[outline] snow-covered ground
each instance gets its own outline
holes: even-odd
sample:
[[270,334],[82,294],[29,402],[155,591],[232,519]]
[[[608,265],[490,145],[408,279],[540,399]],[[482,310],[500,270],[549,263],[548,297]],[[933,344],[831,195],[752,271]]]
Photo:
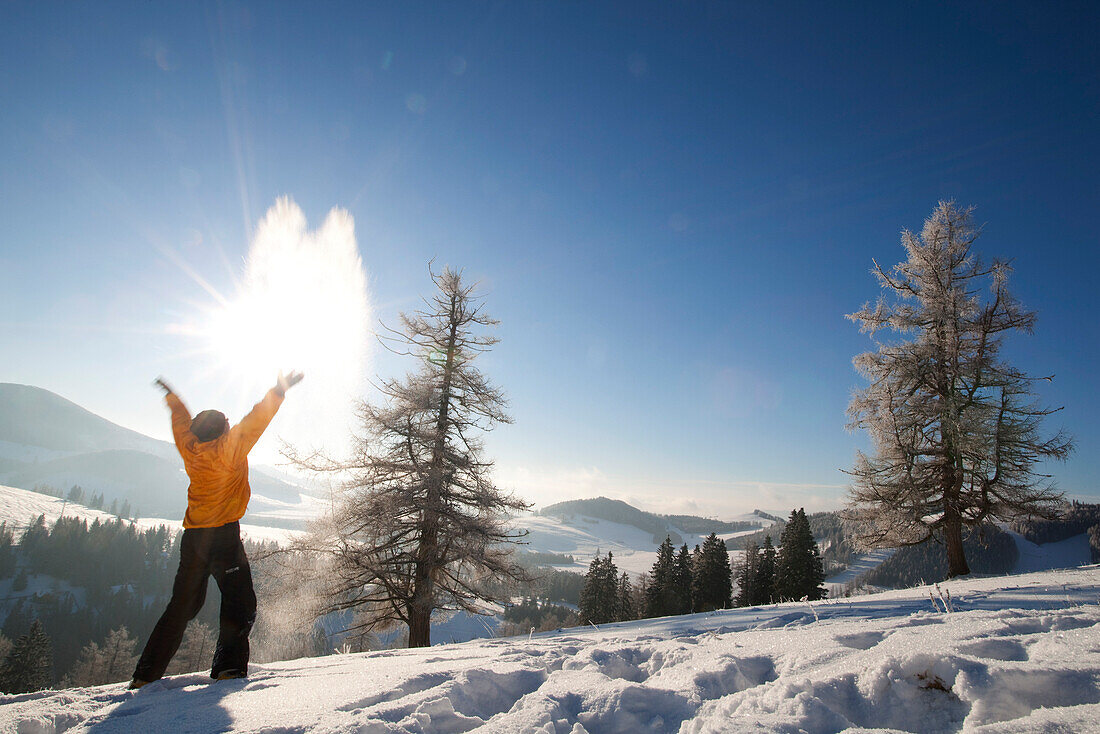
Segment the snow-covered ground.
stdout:
[[1014,572],[1019,573],[1052,569],[1076,567],[1088,563],[1091,558],[1091,552],[1087,535],[1083,533],[1059,542],[1038,545],[1011,531],[1008,531],[1017,545],[1018,557]]
[[528,543],[527,550],[572,555],[576,562],[570,570],[584,571],[597,553],[605,554],[612,551],[616,566],[633,574],[649,571],[656,559],[656,549],[660,541],[653,542],[652,534],[632,526],[591,518],[578,518],[568,523],[556,517],[535,515],[524,515],[515,520],[516,527],[528,529],[529,534],[523,541]]
[[[99,518],[101,522],[117,519],[109,513],[90,508],[36,492],[0,485],[0,521],[6,521],[9,527],[24,528],[27,523],[43,514],[49,526],[61,516],[84,518],[90,523]],[[263,541],[285,543],[300,532],[298,531],[247,524],[241,524],[242,536],[257,542]],[[146,528],[165,525],[175,529],[182,529],[182,520],[142,517],[135,522],[139,527]]]
[[845,570],[826,579],[826,585],[832,595],[837,595],[844,592],[847,584],[855,581],[894,555],[897,549],[879,549],[859,555],[849,564]]
[[[567,522],[555,516],[525,515],[515,519],[515,527],[528,529],[529,534],[524,540],[528,550],[570,555],[574,556],[575,564],[565,570],[585,571],[598,551],[601,555],[611,552],[617,569],[636,575],[650,571],[656,559],[656,551],[664,536],[655,539],[651,533],[633,526],[577,515]],[[690,549],[703,542],[706,535],[691,534],[673,527]],[[741,532],[719,536],[725,538],[746,534]]]
[[[529,529],[525,550],[536,552],[547,552],[574,556],[575,563],[562,569],[584,572],[597,552],[604,554],[611,550],[618,568],[636,575],[650,570],[656,559],[656,550],[661,538],[655,542],[651,534],[632,526],[580,516],[567,523],[558,518],[535,515],[525,515],[513,520],[515,527]],[[114,519],[111,514],[35,492],[0,485],[0,521],[6,520],[10,526],[24,527],[29,520],[43,513],[48,523],[52,523],[61,515],[85,517],[88,521]],[[261,522],[268,520],[280,525],[292,521],[306,521],[321,514],[327,506],[325,500],[302,493],[297,502],[285,502],[253,493],[248,518],[255,518]],[[302,531],[242,522],[242,534],[252,540],[286,543]],[[177,529],[181,527],[181,519],[141,518],[136,523],[143,528],[164,525]],[[691,548],[706,537],[676,530]]]
[[201,674],[170,677],[132,693],[121,685],[0,697],[0,732],[260,732],[286,734],[414,732],[541,732],[545,734],[642,734],[646,732],[784,732],[897,731],[1098,732],[1100,723],[1100,567],[951,582],[937,590],[927,587],[810,605],[797,603],[566,630],[527,637],[478,641],[418,650],[382,651],[253,666],[249,679],[211,683]]

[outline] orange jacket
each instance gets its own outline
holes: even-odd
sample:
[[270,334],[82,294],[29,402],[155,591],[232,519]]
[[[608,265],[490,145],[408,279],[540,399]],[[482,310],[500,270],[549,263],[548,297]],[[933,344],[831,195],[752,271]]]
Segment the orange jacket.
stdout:
[[165,398],[170,408],[174,439],[190,481],[188,492],[188,505],[183,524],[184,528],[216,527],[237,521],[245,514],[250,497],[247,455],[269,424],[283,401],[283,395],[274,387],[241,421],[216,439],[200,443],[190,429],[192,417],[180,398],[171,392]]

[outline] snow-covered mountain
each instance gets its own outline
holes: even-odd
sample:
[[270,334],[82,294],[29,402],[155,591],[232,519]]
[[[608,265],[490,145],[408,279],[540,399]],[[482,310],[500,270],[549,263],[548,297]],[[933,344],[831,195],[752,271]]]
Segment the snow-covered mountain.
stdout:
[[132,693],[123,684],[0,697],[0,732],[253,732],[311,734],[346,732],[536,732],[562,734],[891,731],[1098,732],[1100,724],[1100,567],[971,580],[810,605],[794,603],[566,630],[527,637],[487,640],[415,650],[389,650],[252,666],[249,679],[212,683],[201,673],[170,677]]
[[[112,499],[124,500],[147,516],[181,517],[186,504],[187,479],[174,445],[119,426],[47,390],[27,385],[0,383],[0,484],[29,489],[43,484],[65,491],[77,483],[89,493],[102,493],[109,503]],[[299,527],[319,509],[304,490],[278,471],[255,466],[250,468],[250,484],[254,495],[246,521],[277,527]]]

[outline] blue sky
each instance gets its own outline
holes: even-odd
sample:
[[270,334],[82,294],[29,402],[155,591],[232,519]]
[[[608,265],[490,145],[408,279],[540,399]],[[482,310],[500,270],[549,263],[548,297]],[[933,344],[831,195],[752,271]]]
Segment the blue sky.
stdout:
[[[1077,435],[1077,455],[1052,470],[1070,495],[1098,498],[1097,294],[1100,137],[1100,11],[1092,4],[779,3],[753,9],[724,3],[613,3],[206,4],[10,3],[0,9],[0,380],[45,386],[119,423],[163,437],[168,423],[149,381],[160,373],[197,388],[179,338],[165,329],[207,296],[166,252],[174,252],[220,292],[232,292],[255,223],[279,196],[291,195],[316,227],[333,206],[352,214],[377,317],[387,322],[429,290],[427,262],[450,263],[483,282],[502,340],[483,367],[510,395],[515,424],[495,431],[489,445],[503,480],[537,503],[605,493],[654,509],[724,515],[744,510],[836,507],[860,435],[845,432],[845,405],[859,381],[850,359],[872,344],[842,317],[878,295],[869,267],[901,260],[900,229],[918,228],[940,198],[976,205],[983,255],[1015,260],[1015,293],[1039,314],[1037,332],[1010,340],[1007,353],[1027,370],[1058,375],[1040,397],[1067,408],[1050,422]],[[395,374],[407,365],[376,350],[370,374]]]

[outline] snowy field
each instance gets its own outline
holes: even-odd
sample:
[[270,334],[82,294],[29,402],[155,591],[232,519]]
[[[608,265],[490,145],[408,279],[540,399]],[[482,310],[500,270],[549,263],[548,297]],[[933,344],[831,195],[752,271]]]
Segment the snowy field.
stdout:
[[[617,568],[635,575],[650,571],[656,559],[656,549],[663,537],[655,542],[651,534],[632,526],[580,516],[567,523],[555,517],[525,515],[513,520],[513,527],[530,530],[522,550],[572,555],[576,563],[559,568],[584,573],[597,552],[603,554],[612,551]],[[0,485],[0,521],[6,520],[10,526],[22,527],[42,513],[51,524],[62,514],[104,521],[115,518],[108,513],[31,491]],[[323,513],[328,505],[326,500],[301,493],[297,503],[284,502],[253,493],[248,517],[263,522],[268,519],[282,526],[289,521],[306,521]],[[285,544],[303,531],[242,522],[242,533],[247,539]],[[142,517],[136,521],[140,527],[168,526],[177,529],[182,527],[181,520]],[[677,530],[689,547],[702,543],[705,537]],[[721,537],[734,537],[745,533],[729,533]],[[181,498],[181,515],[186,499]]]
[[[524,540],[526,550],[572,555],[576,562],[571,566],[560,566],[566,570],[585,572],[598,551],[602,556],[611,551],[616,567],[635,576],[651,570],[657,556],[657,548],[664,538],[663,534],[655,541],[651,533],[629,525],[577,515],[569,523],[552,516],[524,515],[514,521],[516,527],[527,529],[530,533]],[[703,543],[706,535],[694,534],[675,529],[690,548]],[[757,531],[751,530],[738,533],[728,533],[719,537],[727,538]]]
[[[60,516],[84,518],[90,523],[97,519],[103,522],[116,519],[114,515],[36,492],[0,485],[0,521],[6,521],[9,527],[23,528],[40,515],[44,515],[48,525],[52,525]],[[246,524],[241,524],[242,536],[257,542],[266,541],[284,544],[300,532],[286,529]],[[165,525],[175,530],[182,529],[182,520],[143,517],[135,521],[139,528],[147,528]]]
[[927,587],[810,605],[797,603],[567,630],[528,637],[480,641],[415,650],[385,651],[256,665],[247,680],[211,683],[201,674],[171,677],[132,693],[120,685],[0,697],[0,732],[259,732],[286,734],[417,732],[540,732],[544,734],[641,734],[647,732],[827,732],[880,730],[926,732],[1100,732],[1100,567],[1075,569],[941,584],[942,595]]

